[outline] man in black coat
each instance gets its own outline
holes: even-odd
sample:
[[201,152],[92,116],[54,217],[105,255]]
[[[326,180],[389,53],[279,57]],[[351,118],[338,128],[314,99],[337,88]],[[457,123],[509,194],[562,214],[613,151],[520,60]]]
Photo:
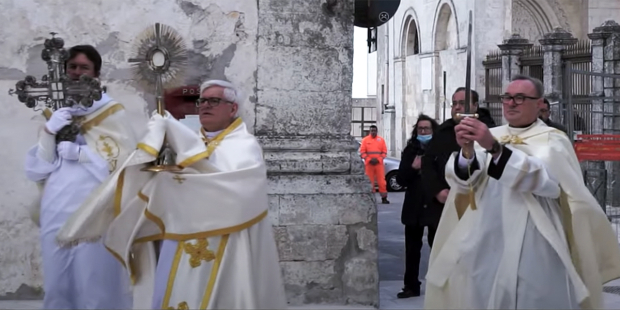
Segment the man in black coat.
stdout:
[[[405,148],[402,153],[397,180],[399,184],[406,187],[406,192],[402,208],[401,221],[405,228],[405,263],[404,288],[397,294],[397,298],[404,298],[420,296],[419,268],[422,248],[423,244],[424,228],[433,224],[433,220],[427,214],[427,200],[421,174],[421,162],[428,144],[432,139],[434,131],[438,128],[437,121],[426,115],[420,114]],[[435,230],[429,229],[429,240],[433,239]]]
[[567,134],[568,134],[567,128],[562,125],[563,124],[557,123],[555,122],[550,119],[550,104],[548,100],[549,99],[544,98],[544,100],[545,108],[541,109],[540,112],[539,117],[547,126],[556,128],[557,129],[562,131]]
[[[452,103],[451,112],[452,118],[445,121],[439,126],[427,148],[426,153],[422,160],[422,176],[427,194],[427,201],[429,217],[432,223],[428,228],[428,241],[431,248],[434,237],[450,188],[445,179],[445,166],[449,158],[452,153],[461,150],[457,142],[454,128],[458,123],[458,119],[456,119],[456,113],[465,113],[465,87],[459,87],[452,96]],[[495,127],[496,125],[491,115],[489,110],[478,107],[479,97],[478,93],[472,90],[472,103],[470,106],[470,111],[476,111],[479,120],[486,124],[490,128]]]

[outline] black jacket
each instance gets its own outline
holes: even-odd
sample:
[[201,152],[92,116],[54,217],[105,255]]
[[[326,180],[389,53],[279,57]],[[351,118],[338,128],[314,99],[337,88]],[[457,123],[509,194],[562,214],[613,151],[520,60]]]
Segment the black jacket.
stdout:
[[429,216],[426,211],[426,202],[427,200],[422,182],[421,169],[413,169],[412,166],[415,156],[424,156],[426,146],[422,144],[418,141],[414,140],[406,146],[401,155],[401,159],[397,177],[398,184],[406,187],[405,197],[402,208],[401,219],[402,224],[407,225],[416,225],[425,226]]
[[[433,212],[439,214],[434,223],[438,224],[441,213],[443,209],[443,204],[436,199],[436,195],[444,189],[449,189],[449,186],[445,179],[445,166],[451,154],[460,150],[460,148],[457,143],[454,128],[457,124],[453,119],[449,119],[440,125],[436,133],[433,134],[433,138],[429,143],[426,153],[422,160],[422,176],[424,182],[427,199],[428,207],[434,209]],[[479,116],[479,120],[486,124],[489,128],[496,127],[495,122],[491,116],[490,111],[484,108],[479,108],[477,112]]]
[[567,134],[568,134],[567,128],[562,125],[562,124],[554,122],[550,119],[547,119],[547,121],[542,120],[547,126],[555,128],[562,131]]

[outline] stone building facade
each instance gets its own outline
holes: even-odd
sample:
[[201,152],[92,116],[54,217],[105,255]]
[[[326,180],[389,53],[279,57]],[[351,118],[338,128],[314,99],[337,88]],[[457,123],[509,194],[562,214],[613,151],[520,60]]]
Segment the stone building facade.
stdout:
[[441,121],[450,117],[450,98],[455,89],[465,84],[466,54],[469,10],[473,12],[472,63],[472,87],[481,94],[481,101],[485,101],[485,72],[483,61],[489,52],[497,49],[499,44],[516,33],[530,42],[537,43],[548,33],[559,27],[569,32],[577,39],[588,39],[588,33],[608,19],[615,19],[620,13],[620,1],[612,0],[429,0],[423,1],[403,0],[395,16],[377,30],[377,101],[378,125],[388,143],[388,148],[392,156],[399,156],[406,142],[407,136],[419,113],[426,113]]
[[378,301],[377,236],[376,208],[357,153],[357,142],[350,136],[353,39],[353,0],[341,0],[333,7],[324,6],[325,0],[246,0],[232,1],[218,0],[115,1],[91,0],[75,2],[56,0],[46,2],[0,1],[0,13],[8,22],[0,31],[0,124],[3,147],[0,153],[3,163],[0,169],[0,208],[2,215],[0,226],[0,298],[20,298],[37,297],[42,280],[37,227],[28,219],[25,207],[36,197],[34,184],[25,178],[23,167],[26,152],[35,142],[41,121],[34,112],[6,93],[28,73],[40,78],[47,70],[40,56],[43,41],[53,31],[63,38],[67,45],[92,44],[101,52],[103,59],[102,80],[111,96],[123,103],[133,119],[132,123],[139,135],[144,132],[147,117],[154,108],[153,96],[142,91],[132,77],[128,59],[134,56],[133,44],[137,35],[157,22],[172,26],[185,38],[190,57],[185,84],[196,85],[206,78],[227,79],[240,86],[246,97],[240,115],[263,145],[270,183],[270,215],[274,225],[288,300],[292,304],[324,303],[376,305]]

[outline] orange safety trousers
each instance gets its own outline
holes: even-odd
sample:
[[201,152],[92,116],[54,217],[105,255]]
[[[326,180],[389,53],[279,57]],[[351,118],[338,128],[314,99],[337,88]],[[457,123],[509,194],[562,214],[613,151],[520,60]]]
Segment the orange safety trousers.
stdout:
[[387,186],[385,178],[384,167],[382,160],[379,160],[379,163],[376,165],[372,165],[366,161],[365,166],[365,171],[367,175],[371,182],[372,188],[372,193],[376,192],[375,189],[375,181],[378,185],[379,189],[379,193],[383,194],[387,194],[387,190],[386,186]]

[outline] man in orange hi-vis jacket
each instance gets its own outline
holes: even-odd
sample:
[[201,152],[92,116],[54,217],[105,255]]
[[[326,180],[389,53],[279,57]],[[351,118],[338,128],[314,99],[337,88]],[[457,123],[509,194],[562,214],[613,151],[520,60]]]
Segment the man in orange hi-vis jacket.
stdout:
[[360,154],[365,163],[365,170],[366,174],[370,179],[372,185],[373,193],[375,192],[375,182],[378,182],[379,192],[382,198],[382,204],[389,204],[387,197],[387,193],[385,175],[383,161],[387,154],[387,147],[383,138],[377,135],[377,127],[373,124],[370,128],[370,134],[361,140]]

